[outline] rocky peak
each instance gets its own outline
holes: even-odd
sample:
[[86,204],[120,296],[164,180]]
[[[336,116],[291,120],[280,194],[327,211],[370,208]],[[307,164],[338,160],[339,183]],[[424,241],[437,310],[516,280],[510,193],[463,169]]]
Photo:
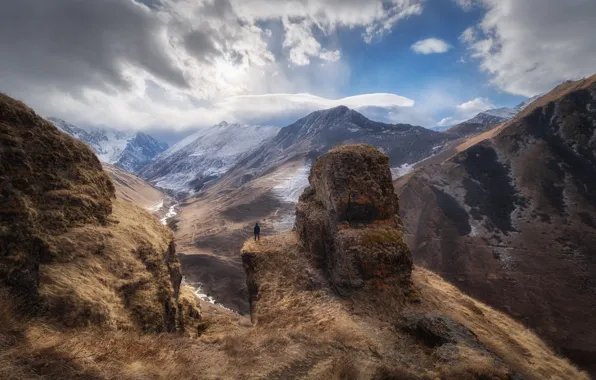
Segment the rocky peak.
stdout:
[[392,185],[388,156],[368,145],[347,145],[333,149],[318,159],[312,169],[309,179],[310,185],[301,196],[296,210],[296,229],[302,245],[318,259],[328,274],[331,282],[340,293],[347,293],[369,285],[398,288],[405,294],[409,293],[412,264],[411,254],[402,237],[398,200]]

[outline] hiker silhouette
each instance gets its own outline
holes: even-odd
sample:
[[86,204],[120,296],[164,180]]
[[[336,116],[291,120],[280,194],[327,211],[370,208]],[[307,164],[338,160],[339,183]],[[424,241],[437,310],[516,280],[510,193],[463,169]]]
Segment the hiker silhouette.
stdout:
[[254,240],[260,240],[260,227],[258,223],[256,223],[254,227]]

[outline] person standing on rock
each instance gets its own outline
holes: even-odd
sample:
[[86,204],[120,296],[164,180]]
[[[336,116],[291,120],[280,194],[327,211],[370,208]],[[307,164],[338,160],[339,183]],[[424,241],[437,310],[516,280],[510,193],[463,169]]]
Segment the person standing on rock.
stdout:
[[254,240],[260,240],[260,227],[257,222],[254,227]]

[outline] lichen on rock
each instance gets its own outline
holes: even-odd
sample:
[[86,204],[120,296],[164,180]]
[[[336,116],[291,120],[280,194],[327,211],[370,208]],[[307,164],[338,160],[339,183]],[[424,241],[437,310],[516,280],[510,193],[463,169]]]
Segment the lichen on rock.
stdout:
[[398,198],[392,185],[388,156],[370,146],[358,144],[338,147],[319,158],[312,168],[309,178],[310,185],[300,198],[296,213],[296,230],[303,246],[317,257],[329,276],[332,283],[341,294],[348,294],[357,289],[367,286],[400,288],[405,295],[411,292],[411,282],[412,260],[410,252],[402,237]]

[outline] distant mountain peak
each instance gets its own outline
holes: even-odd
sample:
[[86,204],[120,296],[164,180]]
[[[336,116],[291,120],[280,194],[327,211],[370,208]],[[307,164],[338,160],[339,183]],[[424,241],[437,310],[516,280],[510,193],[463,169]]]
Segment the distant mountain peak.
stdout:
[[489,129],[498,124],[508,121],[512,119],[521,112],[528,107],[535,101],[545,94],[541,94],[530,98],[522,102],[513,108],[503,107],[489,110],[481,112],[471,119],[463,122],[450,128],[445,132],[461,136],[478,133],[481,133]]
[[140,176],[160,188],[167,189],[177,193],[193,193],[202,189],[204,185],[218,178],[249,153],[274,137],[279,131],[279,127],[254,125],[232,124],[224,121],[210,127],[201,128],[185,138],[158,156],[140,172]]
[[83,128],[70,124],[63,120],[55,117],[48,117],[47,120],[53,123],[57,128],[70,135],[88,144],[94,151],[101,161],[121,167],[131,173],[135,174],[150,161],[156,156],[168,148],[167,144],[159,142],[149,135],[142,132],[127,132],[104,128]]

